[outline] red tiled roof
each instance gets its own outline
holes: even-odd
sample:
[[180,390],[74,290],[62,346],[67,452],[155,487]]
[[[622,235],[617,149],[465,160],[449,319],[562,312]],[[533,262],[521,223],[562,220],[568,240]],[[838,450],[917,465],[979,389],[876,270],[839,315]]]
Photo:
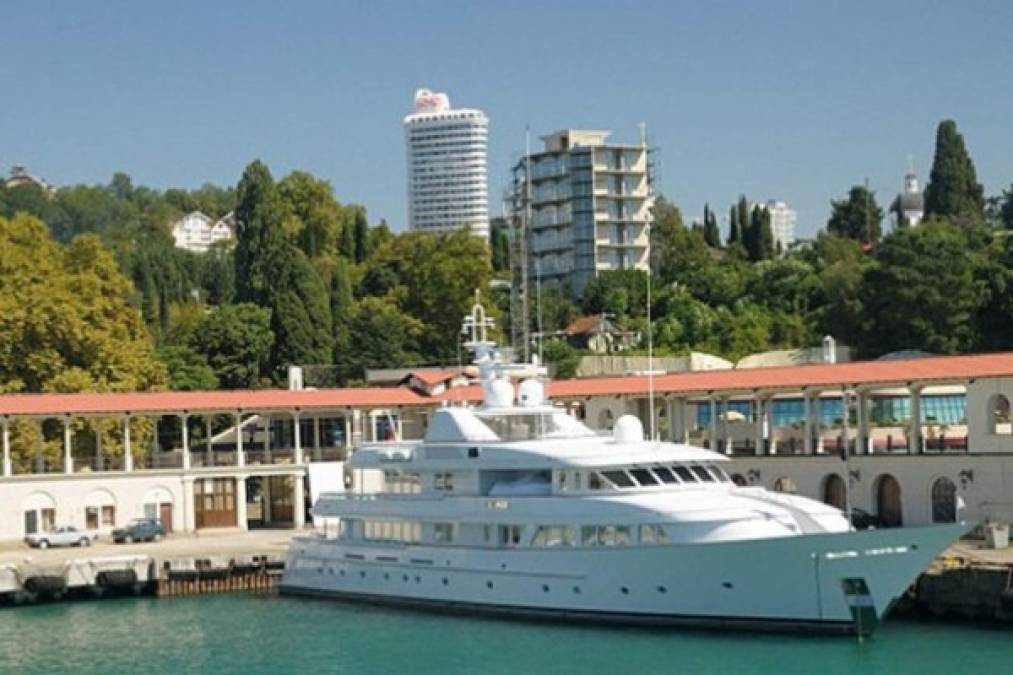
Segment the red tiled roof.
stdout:
[[569,325],[565,329],[565,334],[571,336],[584,334],[592,330],[597,328],[602,320],[602,317],[598,315],[591,315],[577,318]]
[[[730,369],[677,373],[654,376],[654,390],[659,393],[702,394],[710,391],[733,392],[749,392],[755,390],[796,390],[807,388],[899,384],[910,382],[934,383],[961,381],[982,377],[1013,376],[1013,353],[1002,353],[921,358],[917,359],[855,362],[836,364],[817,364],[746,369]],[[646,375],[557,381],[550,384],[549,395],[556,397],[577,397],[601,395],[644,394],[649,389]]]
[[[292,391],[282,390],[82,394],[0,394],[0,415],[120,414],[127,412],[137,414],[168,413],[180,411],[208,412],[309,409],[321,410],[360,407],[431,406],[454,401],[478,401],[481,397],[481,388],[475,385],[451,389],[437,397],[424,396],[406,387],[381,387]],[[656,393],[698,395],[712,391],[726,393],[781,390],[791,391],[806,388],[837,388],[842,386],[895,385],[916,382],[926,384],[964,381],[984,377],[1013,376],[1013,352],[1004,353],[897,360],[687,372],[655,376],[654,387]],[[566,398],[613,395],[647,395],[648,387],[646,375],[552,381],[547,390],[551,397]]]
[[371,406],[381,407],[396,406],[431,405],[432,399],[405,388],[373,388],[326,389],[293,391],[287,390],[232,390],[189,392],[48,394],[22,394],[0,395],[0,414],[7,415],[130,413],[142,414],[160,412],[189,411],[199,412],[248,410],[301,409],[332,409],[348,407]]
[[458,369],[443,369],[441,370],[420,370],[409,373],[401,382],[404,382],[413,377],[417,379],[427,386],[433,386],[447,381],[462,374],[462,371]]

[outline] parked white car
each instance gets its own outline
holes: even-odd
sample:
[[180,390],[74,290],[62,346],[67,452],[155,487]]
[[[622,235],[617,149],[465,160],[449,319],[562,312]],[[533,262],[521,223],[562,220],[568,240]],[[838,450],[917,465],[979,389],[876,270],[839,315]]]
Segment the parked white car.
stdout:
[[71,525],[44,532],[40,532],[26,535],[25,542],[30,546],[42,549],[60,546],[89,546],[97,536],[85,531],[81,531]]

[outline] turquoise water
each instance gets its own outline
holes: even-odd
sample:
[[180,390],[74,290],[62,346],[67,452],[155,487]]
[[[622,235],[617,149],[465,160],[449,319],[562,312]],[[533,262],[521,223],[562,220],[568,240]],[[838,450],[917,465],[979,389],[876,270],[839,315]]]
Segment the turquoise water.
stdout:
[[821,638],[572,626],[444,616],[319,600],[235,594],[171,599],[131,598],[0,609],[0,672],[27,675],[33,673],[117,674],[122,673],[344,673],[363,675],[378,673],[579,674],[670,673],[849,673],[874,674],[977,673],[1000,674],[1013,672],[1013,631],[946,624],[892,620],[883,625],[874,638],[861,645],[851,638]]

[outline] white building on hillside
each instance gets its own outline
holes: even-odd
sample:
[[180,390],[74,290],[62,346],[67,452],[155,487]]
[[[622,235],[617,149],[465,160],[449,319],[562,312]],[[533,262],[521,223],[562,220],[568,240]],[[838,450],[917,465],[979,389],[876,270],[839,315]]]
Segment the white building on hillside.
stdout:
[[403,119],[406,143],[408,194],[408,228],[436,232],[468,228],[475,234],[488,238],[489,231],[487,156],[488,119],[482,111],[475,109],[452,109],[448,96],[444,93],[421,89],[415,93],[414,112]]
[[198,253],[204,253],[215,243],[223,241],[232,241],[234,237],[235,221],[231,212],[216,222],[198,210],[184,216],[172,225],[172,233],[176,247]]
[[750,210],[758,206],[767,210],[770,215],[772,233],[776,246],[779,245],[779,251],[787,251],[796,240],[795,231],[797,219],[797,213],[784,202],[775,200],[768,200],[767,202],[750,204]]

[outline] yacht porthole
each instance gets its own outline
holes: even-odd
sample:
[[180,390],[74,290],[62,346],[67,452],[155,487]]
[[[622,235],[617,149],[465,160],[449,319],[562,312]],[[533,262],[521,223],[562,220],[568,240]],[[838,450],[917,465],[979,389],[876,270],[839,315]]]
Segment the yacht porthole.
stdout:
[[421,582],[421,578],[420,576],[416,576],[414,577],[415,583],[419,583]]
[[722,583],[722,586],[726,589],[732,589],[734,585],[730,582],[728,582],[727,581]]
[[581,590],[579,586],[574,586],[573,589],[573,593],[576,594],[580,594],[581,592]]
[[384,577],[385,580],[389,580],[390,576],[389,577],[389,573],[384,573],[383,577]]
[[664,586],[658,586],[658,592],[663,594],[666,593],[667,593],[667,588]]
[[365,578],[366,576],[366,572],[364,571],[360,571],[360,576],[361,578]]
[[492,581],[487,581],[486,586],[487,584],[487,588],[492,589],[494,585]]
[[406,584],[409,580],[409,579],[408,575],[403,575],[403,580]]
[[547,593],[550,591],[550,587],[547,585],[543,585],[542,588],[543,592]]
[[445,585],[445,586],[449,585],[449,581],[448,578],[444,577],[442,580],[443,585]]
[[339,571],[339,575],[341,576],[345,576],[345,571],[344,569],[340,569]]
[[629,594],[629,590],[628,587],[627,587],[623,586],[625,587],[621,587],[621,593],[624,594]]

